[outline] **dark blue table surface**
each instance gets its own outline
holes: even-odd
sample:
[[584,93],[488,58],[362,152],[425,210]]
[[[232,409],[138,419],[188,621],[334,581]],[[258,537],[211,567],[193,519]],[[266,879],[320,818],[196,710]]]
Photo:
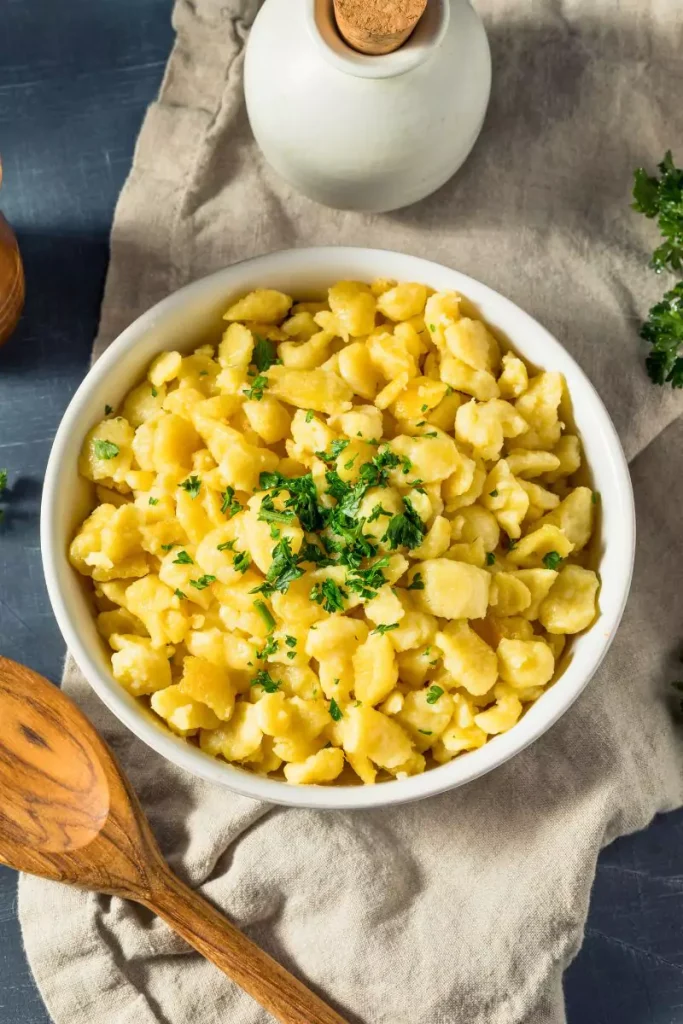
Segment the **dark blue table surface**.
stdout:
[[[65,648],[48,604],[41,571],[38,528],[41,483],[50,446],[59,418],[85,372],[96,327],[108,257],[108,238],[115,202],[126,176],[145,107],[156,95],[172,40],[169,0],[0,0],[0,148],[5,174],[0,205],[17,230],[26,268],[28,296],[25,315],[15,336],[0,353],[0,466],[9,470],[10,486],[5,523],[0,535],[0,651],[57,681]],[[615,842],[600,858],[583,949],[565,976],[569,1024],[683,1024],[683,811],[657,819],[647,831]],[[48,1019],[25,963],[16,916],[15,876],[0,868],[0,1024],[46,1024]]]

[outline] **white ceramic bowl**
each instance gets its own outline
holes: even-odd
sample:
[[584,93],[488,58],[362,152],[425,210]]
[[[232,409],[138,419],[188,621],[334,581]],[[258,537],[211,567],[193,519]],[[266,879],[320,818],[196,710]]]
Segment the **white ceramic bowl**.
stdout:
[[[537,739],[568,709],[594,674],[611,644],[626,602],[632,572],[635,532],[633,497],[627,466],[614,426],[594,388],[568,353],[541,325],[507,299],[469,277],[426,260],[383,250],[326,247],[282,251],[242,262],[189,285],[162,301],[125,330],[92,368],[71,401],[55,437],[46,472],[41,513],[41,544],[48,591],[64,640],[96,693],[127,728],[164,757],[198,776],[246,795],[275,803],[318,808],[365,808],[414,800],[455,788],[493,769]],[[600,616],[592,628],[573,640],[571,661],[561,676],[510,731],[491,739],[485,746],[417,776],[370,786],[300,787],[252,774],[210,757],[168,731],[112,678],[107,649],[97,634],[83,582],[67,561],[67,547],[77,526],[91,508],[92,490],[77,474],[77,459],[85,434],[102,417],[106,403],[116,407],[159,351],[166,349],[190,350],[207,338],[218,338],[222,314],[232,297],[256,287],[275,287],[297,296],[322,290],[338,279],[372,280],[376,276],[424,282],[434,288],[458,290],[476,305],[484,319],[504,333],[519,352],[537,366],[559,371],[565,376],[594,485],[601,495]]]

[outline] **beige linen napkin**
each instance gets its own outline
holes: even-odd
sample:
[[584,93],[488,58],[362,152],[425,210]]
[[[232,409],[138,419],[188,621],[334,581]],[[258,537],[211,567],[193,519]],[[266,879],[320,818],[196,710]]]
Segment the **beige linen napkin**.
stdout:
[[[144,804],[165,852],[177,870],[290,969],[326,995],[353,1023],[380,1024],[558,1024],[564,1020],[561,973],[579,948],[598,851],[617,835],[644,827],[654,814],[683,801],[683,753],[666,698],[680,635],[680,570],[683,554],[682,394],[652,387],[644,373],[637,321],[666,285],[645,268],[656,229],[628,209],[631,171],[683,139],[680,67],[683,39],[679,0],[580,0],[480,0],[494,54],[494,88],[484,132],[464,169],[435,196],[408,210],[372,217],[326,210],[295,194],[266,167],[250,135],[241,94],[244,39],[258,6],[255,0],[176,0],[177,39],[160,96],[145,119],[132,171],[117,208],[97,353],[139,313],[183,283],[244,257],[282,247],[312,244],[369,244],[426,256],[480,278],[523,306],[557,334],[594,381],[617,425],[632,468],[640,534],[633,589],[620,632],[601,670],[566,717],[532,747],[487,777],[439,798],[382,812],[326,813],[268,808],[196,780],[162,761],[113,720],[69,661],[64,684],[116,750]],[[22,877],[19,908],[28,957],[48,1007],[57,1024],[263,1024],[269,1016],[145,911],[118,901]]]

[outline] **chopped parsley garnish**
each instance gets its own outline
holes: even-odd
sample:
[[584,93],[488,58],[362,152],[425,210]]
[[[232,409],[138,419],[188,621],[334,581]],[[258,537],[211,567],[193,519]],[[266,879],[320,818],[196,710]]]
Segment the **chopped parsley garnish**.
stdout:
[[290,660],[294,659],[296,656],[296,652],[291,650],[287,652],[286,653],[286,657]]
[[221,496],[222,498],[221,513],[228,515],[230,519],[239,512],[242,508],[241,504],[234,497],[235,493],[234,488],[228,486]]
[[258,520],[270,523],[290,524],[294,518],[294,512],[291,510],[279,510],[275,508],[272,496],[268,494],[263,498],[258,515]]
[[269,386],[269,382],[267,377],[259,374],[252,381],[251,387],[247,389],[243,389],[243,394],[249,399],[258,401],[262,400],[264,392]]
[[308,409],[305,416],[305,421],[306,423],[310,423],[313,419],[314,415],[314,411],[312,409]]
[[303,575],[303,569],[298,567],[296,558],[291,549],[291,542],[289,538],[285,537],[280,539],[278,543],[273,549],[272,553],[273,559],[266,575],[266,581],[253,589],[251,593],[261,592],[266,596],[276,591],[285,593],[291,583]]
[[113,411],[113,407],[108,404],[105,404],[105,415],[110,415]]
[[285,635],[285,643],[288,647],[293,648],[297,646],[297,638],[290,635]]
[[423,413],[427,411],[429,407],[428,404],[423,404],[421,407],[421,412],[423,412]]
[[542,560],[545,567],[551,570],[556,570],[563,560],[557,551],[551,551],[544,555]]
[[[256,610],[264,622],[269,633],[275,629],[276,624],[275,620],[267,606],[262,600],[258,599],[253,602]],[[258,657],[260,658],[263,656],[259,654]]]
[[407,484],[419,493],[423,494],[427,493],[423,485],[423,482],[420,478],[415,480],[411,481]]
[[592,504],[597,504],[598,498],[598,492],[593,491],[591,496]]
[[279,641],[271,635],[267,639],[264,647],[256,652],[256,656],[258,660],[266,660],[271,655],[276,653],[279,647]]
[[404,501],[404,512],[393,516],[382,539],[388,542],[391,549],[396,550],[399,546],[404,546],[410,549],[417,547],[421,542],[426,531],[423,522],[413,507],[410,499],[406,497]]
[[206,574],[200,577],[196,580],[189,580],[191,586],[200,591],[205,589],[217,579],[214,575]]
[[490,566],[494,564],[496,560],[495,554],[492,552],[488,552],[486,555],[486,564]]
[[173,547],[178,546],[174,543],[171,543],[167,544],[162,544],[161,546],[162,550],[167,552],[171,550],[172,550]]
[[384,509],[381,503],[377,503],[372,510],[371,514],[367,518],[366,522],[370,523],[380,518],[380,516],[384,516],[390,518],[392,517],[393,513]]
[[217,550],[222,551],[226,551],[226,550],[230,551],[234,550],[236,542],[235,540],[230,540],[217,545]]
[[253,349],[252,360],[258,371],[262,373],[267,370],[273,365],[280,362],[277,356],[276,344],[270,339],[256,335],[256,342]]
[[376,634],[383,635],[392,630],[399,628],[399,622],[389,624],[378,624],[372,631],[371,629],[371,634]]
[[339,611],[343,611],[344,606],[343,601],[348,597],[348,593],[332,579],[328,577],[321,582],[314,584],[309,593],[310,600],[322,605],[325,611],[332,613]]
[[428,324],[430,332],[435,332],[436,328],[436,325],[434,324]]
[[273,680],[267,671],[262,669],[257,672],[250,684],[251,686],[258,685],[262,686],[266,693],[275,693],[279,688],[279,682]]
[[429,689],[426,696],[426,702],[431,705],[435,704],[444,693],[444,689],[436,684],[432,684]]
[[155,386],[152,385],[151,390],[151,395],[154,399],[158,396],[158,392]]
[[352,468],[354,463],[358,456],[358,453],[355,453],[344,465],[344,469],[349,470]]
[[110,441],[99,439],[93,441],[93,449],[97,458],[105,460],[111,460],[120,454],[120,449],[118,445]]
[[173,564],[185,564],[189,565],[194,564],[193,560],[189,554],[185,550],[181,550],[173,561]]
[[150,506],[154,506],[158,504],[159,503],[159,499],[158,498],[150,497],[148,502]]
[[514,550],[516,547],[518,542],[507,535],[503,533],[503,539],[505,543],[507,550],[510,551]]
[[182,600],[186,600],[186,596],[180,589],[176,588],[174,592],[175,596]]
[[424,590],[425,586],[421,572],[416,572],[411,582],[406,589],[409,590]]
[[178,485],[189,494],[192,499],[194,499],[198,496],[201,486],[201,481],[199,477],[194,474],[189,477]]
[[498,490],[496,489],[495,489],[490,492],[489,491],[489,495],[493,497],[497,497],[499,494]]
[[341,721],[342,716],[342,711],[337,703],[333,697],[330,701],[329,711],[332,718],[335,722]]
[[233,566],[235,570],[243,574],[247,571],[251,563],[251,556],[247,551],[237,553],[233,559]]
[[285,489],[289,494],[284,503],[284,508],[293,512],[298,518],[301,525],[305,532],[314,533],[320,531],[324,525],[323,511],[318,504],[318,496],[311,472],[296,478],[288,478],[277,472],[261,472],[259,479],[259,487],[264,490],[272,490],[274,497]]
[[418,732],[422,734],[430,736],[433,734],[432,730],[418,729]]
[[377,591],[386,583],[386,578],[382,570],[389,565],[389,556],[383,556],[367,569],[353,568],[347,577],[346,582],[348,589],[358,594],[363,598],[370,600],[375,596]]
[[418,427],[426,425],[426,420],[422,420],[418,422],[416,424]]
[[350,443],[350,441],[346,439],[338,439],[331,442],[328,452],[322,451],[315,452],[316,456],[327,464],[332,464]]

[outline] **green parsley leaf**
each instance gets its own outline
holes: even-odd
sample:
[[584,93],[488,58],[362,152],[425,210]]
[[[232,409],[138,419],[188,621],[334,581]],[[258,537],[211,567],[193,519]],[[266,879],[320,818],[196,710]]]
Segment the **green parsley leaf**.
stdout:
[[436,328],[436,325],[431,323],[428,325],[429,327],[430,332],[435,332]]
[[382,504],[378,503],[372,510],[371,514],[367,518],[367,523],[374,522],[382,516],[390,518],[392,517],[392,513],[383,508]]
[[279,647],[279,641],[272,636],[269,636],[266,641],[264,647],[256,652],[257,659],[262,660],[266,660],[271,655],[276,653]]
[[443,694],[445,689],[435,684],[432,684],[429,689],[426,696],[426,702],[431,705],[434,705]]
[[497,497],[499,494],[498,490],[496,489],[495,489],[490,492],[489,491],[489,495],[493,497]]
[[305,419],[305,423],[309,423],[313,420],[314,416],[314,410],[310,409],[306,411]]
[[543,564],[546,568],[552,570],[556,570],[563,560],[557,551],[551,551],[542,557]]
[[176,588],[174,592],[175,596],[182,600],[186,600],[186,596],[180,589]]
[[296,653],[297,652],[289,650],[291,651],[286,652],[286,657],[290,660],[294,659],[296,657]]
[[297,646],[297,638],[290,635],[285,635],[285,642],[288,647],[293,648]]
[[495,554],[492,552],[486,552],[486,564],[490,566],[495,564],[496,560]]
[[426,438],[435,438],[438,436],[436,431],[432,431],[434,432],[429,432],[422,435],[421,436],[421,437]]
[[319,507],[317,490],[310,472],[300,477],[294,478],[288,478],[277,472],[261,472],[259,479],[259,485],[262,490],[272,490],[276,496],[281,490],[287,490],[288,496],[284,503],[285,509],[290,510],[297,516],[305,532],[312,533],[320,532],[324,525],[323,510]]
[[232,541],[227,541],[217,545],[217,550],[222,551],[234,551],[235,546],[236,542],[235,540],[230,540]]
[[233,566],[235,570],[243,574],[247,571],[251,563],[251,558],[248,552],[244,551],[244,552],[237,553],[233,559]]
[[429,407],[428,404],[423,404],[421,407],[421,412],[423,412],[423,413],[427,411]]
[[344,469],[349,470],[352,468],[354,463],[358,456],[358,452],[352,456],[353,457],[344,464]]
[[266,670],[259,670],[253,679],[250,684],[251,686],[258,685],[262,686],[266,693],[274,693],[278,691],[280,683],[272,679],[272,678]]
[[642,167],[634,172],[633,200],[633,208],[651,219],[657,218],[658,226],[664,241],[654,252],[649,265],[658,273],[664,271],[683,272],[683,169],[674,166],[672,154],[669,150],[658,166],[661,178],[649,176]]
[[149,505],[154,506],[158,504],[159,503],[159,499],[150,496],[149,501]]
[[239,512],[242,508],[241,504],[234,498],[235,490],[229,485],[221,495],[222,499],[221,512],[231,518]]
[[275,508],[272,495],[267,495],[263,498],[258,515],[258,520],[270,523],[290,524],[294,518],[294,512],[291,510],[279,510]]
[[200,577],[196,580],[189,580],[191,586],[200,591],[205,589],[217,579],[214,575],[206,574]]
[[260,373],[263,373],[273,365],[280,362],[277,356],[277,351],[275,343],[270,339],[256,335],[256,342],[254,346],[252,357],[252,361]]
[[110,460],[119,455],[120,449],[118,445],[110,441],[99,439],[93,440],[93,448],[97,459]]
[[189,494],[192,499],[195,499],[199,493],[201,485],[201,481],[199,477],[194,474],[189,477],[178,485]]
[[162,544],[161,546],[162,550],[167,551],[165,552],[171,551],[173,547],[178,546],[174,543],[169,543],[171,544]]
[[181,550],[173,561],[173,564],[187,564],[189,565],[194,564],[193,560],[189,554],[185,550]]
[[248,399],[258,401],[262,400],[264,391],[268,388],[269,382],[267,377],[260,374],[253,379],[251,387],[247,389],[243,389],[243,393]]
[[110,415],[113,411],[113,407],[108,404],[105,404],[105,415]]
[[592,504],[597,504],[598,500],[598,492],[593,491],[591,496]]
[[419,427],[426,425],[426,420],[422,420],[416,423],[418,424],[415,424]]
[[418,729],[418,732],[425,735],[431,736],[434,733],[430,730],[420,729]]
[[389,624],[378,624],[372,631],[371,629],[371,634],[376,634],[383,635],[392,630],[399,628],[399,622]]
[[348,589],[358,594],[365,599],[372,599],[376,593],[386,582],[386,578],[382,570],[389,565],[389,556],[383,556],[367,569],[353,568],[347,577],[346,582]]
[[404,512],[393,516],[382,539],[388,542],[391,549],[396,550],[399,546],[404,546],[410,549],[417,547],[421,543],[426,530],[423,522],[413,507],[410,499],[406,497],[403,501],[404,505]]
[[652,345],[652,349],[646,360],[646,369],[652,381],[660,386],[668,382],[675,388],[683,387],[683,355],[679,354],[683,347],[683,280],[665,293],[662,300],[650,309],[647,321],[642,325],[640,336]]
[[325,611],[332,613],[338,611],[343,611],[344,607],[343,601],[348,597],[348,593],[332,579],[328,577],[324,580],[315,584],[311,589],[309,593],[310,600],[322,605]]
[[258,599],[253,602],[255,608],[264,622],[268,631],[271,632],[275,629],[276,622],[270,611],[266,605],[262,600]]
[[154,399],[158,396],[158,392],[156,388],[157,387],[152,386],[151,389],[151,395]]
[[304,570],[298,567],[296,558],[291,549],[291,540],[287,537],[282,537],[272,551],[272,562],[266,574],[266,581],[254,588],[251,593],[262,592],[266,597],[276,591],[286,592],[291,582],[303,575]]
[[421,572],[416,572],[413,577],[411,582],[406,589],[409,590],[424,590],[425,586]]
[[339,706],[333,697],[330,701],[329,711],[332,718],[335,722],[341,721],[342,716],[342,712]]

